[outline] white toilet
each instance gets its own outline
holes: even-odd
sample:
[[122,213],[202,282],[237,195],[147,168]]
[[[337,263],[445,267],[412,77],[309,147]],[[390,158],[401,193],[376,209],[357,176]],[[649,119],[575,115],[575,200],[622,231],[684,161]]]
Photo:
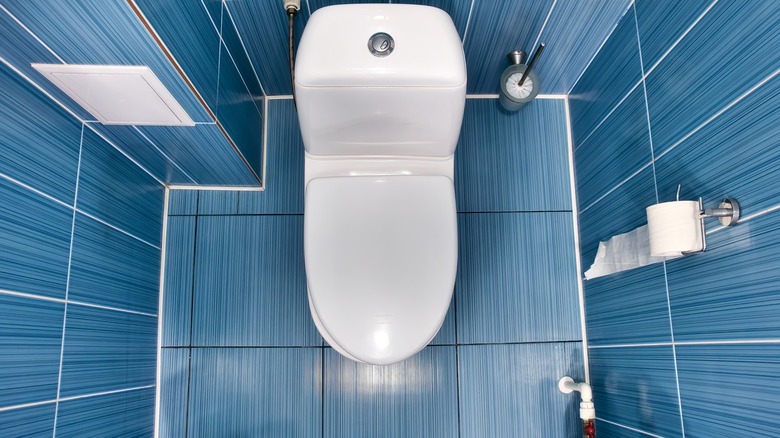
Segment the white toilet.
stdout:
[[457,232],[453,174],[453,159],[465,105],[466,67],[460,38],[449,16],[439,9],[416,5],[374,4],[332,6],[319,9],[310,16],[298,49],[295,73],[296,102],[306,152],[305,173],[306,183],[304,225],[305,259],[310,310],[321,335],[336,351],[353,360],[378,365],[396,363],[417,353],[433,339],[443,322],[453,295],[457,263]]

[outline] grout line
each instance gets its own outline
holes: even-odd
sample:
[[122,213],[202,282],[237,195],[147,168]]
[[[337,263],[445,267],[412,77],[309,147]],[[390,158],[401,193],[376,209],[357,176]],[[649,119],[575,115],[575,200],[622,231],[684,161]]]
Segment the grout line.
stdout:
[[685,438],[685,433],[681,398],[680,383],[677,360],[674,333],[673,321],[670,297],[669,285],[667,272],[666,261],[664,261],[663,263],[665,290],[666,288],[666,297],[671,339],[672,345],[673,360],[678,406],[678,411],[679,413],[682,437]]
[[[42,401],[9,406],[0,407],[0,412],[10,411],[14,410],[43,405],[82,399],[127,392],[138,390],[153,388],[156,385],[148,385],[145,386],[129,388],[79,395],[75,396],[71,396]],[[56,415],[55,417],[55,434],[56,432]]]
[[179,190],[202,191],[264,191],[264,187],[236,186],[223,186],[201,185],[189,185],[174,184],[166,186],[170,190]]
[[566,94],[570,95],[576,86],[579,81],[599,54],[618,26],[627,12],[634,5],[634,0],[631,0],[624,11],[621,15],[616,21],[614,25],[592,57],[588,62],[585,67],[582,71]]
[[603,419],[604,418],[596,417],[597,420],[629,430],[649,436],[659,438],[663,438],[662,436],[643,431],[629,426]]
[[[211,345],[207,346],[195,345],[180,345],[178,346],[162,346],[163,349],[192,349],[196,350],[201,349],[306,349],[333,348],[329,345],[236,345]],[[581,344],[582,340],[575,340],[532,341],[504,342],[498,342],[450,343],[442,343],[430,344],[425,347],[457,347],[486,346],[509,345],[528,345],[551,344]],[[594,349],[599,347],[590,347]]]
[[135,125],[133,125],[133,128],[147,141],[169,162],[193,183],[196,183],[195,179],[193,178],[173,160],[164,152],[150,139]]
[[[61,345],[58,370],[58,374],[56,394],[56,399],[60,400],[65,341],[67,316],[68,312],[68,299],[70,288],[72,261],[73,250],[75,235],[75,227],[77,215],[78,191],[79,187],[81,166],[83,148],[84,130],[85,125],[82,121],[80,137],[79,151],[78,155],[74,193],[71,230],[70,237],[68,258],[65,290],[61,339]],[[59,401],[55,402],[55,409],[53,422],[52,437],[56,437],[58,415]]]
[[455,343],[454,348],[455,348],[456,376],[456,405],[457,409],[456,413],[458,438],[461,436],[461,417],[460,388],[460,370],[459,372],[460,364],[459,356],[458,335],[457,301],[457,286],[456,284],[453,294],[453,298],[452,302],[453,306],[453,319]]
[[306,7],[308,11],[309,15],[310,17],[312,12],[311,10],[310,3],[309,5],[309,0],[305,0]]
[[216,89],[214,114],[215,118],[219,119],[218,115],[219,109],[219,95],[220,87],[221,63],[223,42],[222,37],[222,17],[224,9],[220,3],[220,24],[218,30],[216,27],[214,22],[203,1],[201,0],[200,2],[216,31],[218,38],[218,58],[216,82],[215,87]]
[[5,407],[0,407],[0,412],[3,412],[32,407],[56,403],[58,401],[56,400],[47,400],[43,401],[26,403],[22,404],[9,406]]
[[[253,62],[249,54],[245,44],[238,29],[229,7],[226,1],[222,0],[223,5],[228,17],[232,24],[244,52],[257,81],[257,82],[260,87],[264,97],[268,97],[264,88],[260,80]],[[307,7],[308,5],[308,0],[307,1]],[[232,60],[232,54],[231,57]]]
[[641,82],[643,89],[648,134],[651,157],[653,177],[656,204],[659,202],[657,178],[655,163],[656,162],[650,117],[647,88],[645,78],[644,63],[640,37],[638,23],[636,8],[636,3],[633,6],[633,11],[639,59],[642,76]]
[[268,140],[268,133],[269,125],[268,127],[269,111],[270,106],[267,98],[264,101],[263,131],[263,138],[262,145],[263,149],[262,168],[262,178],[261,182],[260,191],[264,191],[266,185],[267,171],[267,162]]
[[575,150],[587,142],[591,137],[606,121],[627,99],[639,86],[643,81],[641,78],[618,102],[604,117],[597,125],[593,128],[589,132],[575,149]]
[[[467,21],[464,30],[464,32],[462,40],[462,46],[465,46],[465,44],[467,36],[471,21],[472,13],[474,8],[475,0],[471,0],[469,11],[467,17]],[[307,0],[307,4],[308,4],[308,0]]]
[[577,281],[579,311],[580,315],[580,324],[582,341],[583,365],[586,383],[590,383],[590,374],[586,319],[584,289],[582,274],[580,241],[579,218],[574,159],[574,150],[572,136],[569,101],[567,97],[565,101],[566,132],[567,136],[569,167],[569,173],[572,208],[572,218],[575,260],[575,266]]
[[51,54],[56,58],[63,64],[68,64],[46,44],[35,34],[25,25],[16,17],[1,4],[0,3],[0,8],[9,16],[20,26],[31,36],[40,44]]
[[83,215],[103,224],[130,237],[131,237],[156,249],[160,250],[161,248],[145,240],[130,233],[107,222],[82,210],[77,208],[75,210]]
[[100,309],[132,314],[157,318],[157,314],[126,309],[109,306],[101,305],[67,299],[66,303],[80,306]]
[[14,291],[4,289],[0,289],[0,295],[5,295],[18,297],[51,302],[61,303],[63,304],[67,302],[66,300],[58,298],[48,297],[40,295]]
[[170,191],[166,188],[164,194],[163,212],[161,238],[162,244],[161,248],[160,261],[159,291],[158,304],[158,318],[156,356],[156,379],[154,429],[154,438],[158,438],[160,433],[161,393],[162,354],[161,356],[164,303],[166,258],[167,252],[167,234],[169,218],[168,212]]
[[110,140],[93,126],[92,124],[85,124],[89,129],[96,134],[103,140],[111,146],[126,158],[150,176],[159,184],[164,186],[165,183],[128,154],[123,150],[117,146],[114,142]]
[[0,289],[0,295],[4,295],[30,299],[41,301],[53,302],[67,305],[70,304],[79,306],[109,310],[118,312],[134,314],[153,317],[157,317],[157,315],[155,314],[120,308],[95,304],[68,299],[55,298],[51,297],[23,292],[13,291],[4,289]]
[[30,191],[34,193],[50,200],[67,208],[72,210],[74,207],[46,193],[32,187],[14,178],[4,174],[0,172],[0,177],[12,183]]
[[[190,293],[190,305],[189,324],[188,345],[187,384],[185,403],[185,438],[189,436],[189,422],[190,403],[192,364],[193,351],[192,346],[194,319],[195,298],[196,276],[196,266],[198,243],[198,226],[199,220],[197,215],[193,222],[193,229],[192,258],[191,262],[192,266]],[[198,197],[196,204],[196,212],[200,207],[200,197]]]
[[605,345],[590,345],[589,349],[631,348],[646,347],[671,346],[691,346],[720,345],[743,345],[760,344],[758,345],[768,344],[773,345],[780,344],[780,339],[738,339],[736,340],[719,340],[697,341],[654,342],[642,343],[609,344]]
[[672,342],[650,342],[646,343],[631,343],[619,344],[597,345],[591,345],[587,348],[592,349],[599,349],[620,348],[643,347],[673,346]]
[[[535,50],[539,43],[542,37],[544,31],[554,10],[558,0],[553,0],[553,1],[546,17],[542,25],[535,41],[530,50]],[[530,51],[529,54],[530,57]]]

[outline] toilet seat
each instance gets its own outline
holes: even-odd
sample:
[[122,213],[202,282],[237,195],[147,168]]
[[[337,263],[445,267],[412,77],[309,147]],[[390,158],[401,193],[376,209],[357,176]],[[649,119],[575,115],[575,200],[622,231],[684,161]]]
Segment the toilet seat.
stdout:
[[314,178],[306,186],[304,225],[305,259],[311,311],[319,330],[333,347],[350,358],[374,364],[390,364],[408,358],[420,350],[435,336],[445,317],[453,294],[457,262],[457,230],[453,180],[444,176],[416,176],[358,176]]

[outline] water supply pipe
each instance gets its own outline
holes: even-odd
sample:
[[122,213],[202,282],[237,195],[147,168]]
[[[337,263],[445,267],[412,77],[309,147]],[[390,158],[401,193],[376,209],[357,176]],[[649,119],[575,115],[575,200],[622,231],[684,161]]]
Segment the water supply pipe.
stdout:
[[595,437],[595,429],[594,425],[595,415],[595,410],[592,395],[592,390],[589,384],[585,382],[577,382],[569,376],[563,376],[558,382],[558,387],[561,392],[567,394],[576,391],[580,392],[581,399],[580,406],[580,417],[583,422],[585,436],[590,437]]

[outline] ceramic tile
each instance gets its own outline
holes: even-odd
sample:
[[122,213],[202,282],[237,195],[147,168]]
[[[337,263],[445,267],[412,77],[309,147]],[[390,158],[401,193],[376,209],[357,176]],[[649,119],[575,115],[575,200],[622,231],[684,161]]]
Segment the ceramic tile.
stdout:
[[198,208],[197,210],[199,215],[229,215],[238,213],[238,203],[239,191],[211,190],[204,190],[198,192]]
[[2,5],[7,9],[67,63],[72,64],[143,65],[148,65],[171,93],[195,121],[210,121],[202,107],[142,24],[126,1],[120,0],[100,1],[100,7],[95,7],[95,0],[77,0],[66,2],[55,0],[44,0],[33,2],[14,0],[5,0]]
[[458,343],[557,341],[581,339],[576,271],[574,257],[571,213],[528,213],[502,214],[459,214],[459,268],[456,282]]
[[329,348],[325,350],[324,413],[324,437],[356,437],[375,436],[398,437],[422,436],[429,437],[451,437],[457,435],[458,424],[456,347],[428,347],[406,360],[389,366],[372,366],[351,361]]
[[742,207],[742,215],[747,216],[775,206],[780,198],[780,149],[777,144],[780,133],[780,114],[777,110],[777,97],[780,93],[780,77],[776,77],[666,154],[658,158],[656,163],[659,197],[663,200],[674,200],[677,184],[682,184],[681,199],[694,199],[702,196],[706,207],[717,205],[724,197],[737,198]]
[[[776,30],[780,13],[780,2],[757,2],[732,1],[718,3],[680,43],[647,79],[648,100],[654,145],[657,154],[663,151],[732,101],[771,74],[776,74],[780,59],[780,53],[774,48],[780,46],[780,34]],[[731,68],[723,69],[723,61],[712,53],[739,53],[739,62],[732,64]],[[760,43],[746,46],[745,41],[755,41]]]
[[263,348],[253,349],[222,348],[218,349],[193,349],[188,431],[190,436],[250,436],[305,437],[321,436],[322,426],[322,390],[321,373],[322,361],[320,348]]
[[468,99],[466,105],[465,114],[455,158],[455,182],[458,212],[571,210],[571,202],[564,106],[563,99],[537,100],[516,113],[508,113],[500,109],[497,99]]
[[215,111],[217,104],[217,92],[220,38],[219,31],[220,26],[219,15],[213,20],[200,0],[188,0],[184,1],[174,0],[137,0],[137,4],[200,94],[211,109]]
[[197,231],[193,312],[193,346],[319,346],[321,340],[311,319],[308,303],[303,255],[303,216],[214,216],[199,218]]
[[71,259],[69,299],[89,303],[142,312],[156,314],[159,300],[160,252],[161,251],[88,217],[78,214],[75,225]]
[[162,346],[186,346],[190,344],[193,283],[193,273],[195,242],[196,218],[188,216],[168,218],[168,230],[163,298],[162,321]]
[[[735,436],[773,436],[780,421],[780,415],[770,394],[776,394],[780,389],[780,345],[721,345],[677,346],[678,369],[686,436],[709,436],[726,429]],[[716,408],[725,401],[725,410]]]
[[436,336],[431,341],[428,345],[454,345],[456,342],[455,317],[455,299],[453,295],[453,299],[450,305],[444,321]]
[[65,298],[72,220],[72,210],[23,188],[0,177],[0,289],[43,295],[56,298]]
[[[212,18],[218,13],[222,13],[222,39],[224,47],[227,51],[222,53],[223,57],[227,55],[228,58],[221,58],[226,62],[231,62],[235,65],[247,88],[250,95],[257,99],[262,99],[264,94],[261,83],[258,80],[253,64],[249,58],[242,41],[243,37],[238,32],[231,17],[228,13],[228,9],[221,10],[222,2],[213,0],[208,4],[220,6],[219,10],[212,14]],[[256,100],[260,105],[262,100]]]
[[589,345],[600,345],[657,342],[671,342],[671,330],[668,311],[664,268],[662,264],[655,264],[590,280],[584,282],[586,306],[587,335]]
[[12,437],[47,437],[52,435],[53,429],[55,405],[50,404],[0,412],[0,435]]
[[64,312],[64,304],[0,294],[0,408],[28,403],[56,399],[62,333],[62,324]]
[[153,317],[75,305],[69,305],[65,333],[60,395],[64,397],[150,385],[155,384],[157,323],[157,319]]
[[373,3],[390,3],[390,0],[309,0],[305,2],[310,8],[311,12],[314,12],[318,9],[323,7],[341,4]]
[[84,133],[78,199],[78,208],[154,245],[160,246],[161,240],[162,212],[164,189],[151,177],[93,132],[85,129]]
[[[288,23],[287,17],[280,9],[279,4],[272,2],[245,0],[228,0],[225,4],[244,42],[251,61],[254,66],[265,91],[269,95],[290,95],[292,91],[289,74],[288,55]],[[297,47],[308,18],[308,12],[305,7],[295,18],[295,25],[296,33],[295,46]]]
[[635,4],[638,26],[642,49],[642,58],[646,71],[656,64],[667,50],[671,48],[674,43],[714,1],[712,0],[692,0],[681,2],[670,0],[636,0]]
[[170,438],[186,436],[186,427],[188,403],[189,368],[190,362],[190,350],[182,348],[171,349],[163,348],[161,352],[162,358],[161,366],[160,393],[159,437]]
[[492,94],[498,92],[501,73],[508,65],[506,55],[513,50],[524,50],[530,52],[554,0],[536,0],[522,1],[502,0],[500,1],[475,1],[471,16],[468,33],[464,44],[468,73],[468,92],[476,94]]
[[[567,94],[620,20],[631,0],[586,1],[572,0],[557,0],[539,41],[546,43],[546,48],[536,67],[542,82],[541,93]],[[529,54],[537,48],[525,47]]]
[[57,421],[57,429],[56,433],[58,437],[79,437],[77,438],[116,436],[152,436],[154,432],[155,388],[150,388],[93,397],[72,400],[60,403]]
[[462,40],[463,39],[467,24],[472,1],[470,0],[397,0],[391,2],[395,4],[413,4],[431,6],[441,9],[449,14]]
[[293,100],[270,100],[268,106],[268,122],[265,190],[261,192],[251,192],[247,191],[239,193],[239,213],[246,214],[303,214],[304,206],[304,148],[300,132],[297,115]]
[[777,323],[777,316],[780,311],[780,302],[772,298],[780,281],[780,254],[777,249],[780,244],[780,213],[775,212],[718,232],[708,236],[707,251],[668,263],[669,284],[675,339],[681,341],[764,339],[780,339],[780,327]]
[[466,346],[459,347],[460,437],[497,437],[520,436],[550,437],[574,436],[581,427],[577,414],[577,398],[558,392],[557,381],[561,376],[568,375],[578,380],[583,378],[583,370],[581,344],[577,343],[558,343]]
[[575,158],[579,207],[583,208],[591,204],[618,183],[626,179],[642,167],[651,162],[652,154],[646,114],[644,94],[640,86],[628,98],[584,143],[576,145]]
[[197,214],[198,195],[200,191],[196,190],[169,190],[168,212],[169,216],[188,215],[193,215]]
[[3,64],[0,64],[0,98],[5,103],[0,108],[0,144],[2,153],[0,163],[0,173],[7,175],[68,204],[73,204],[76,181],[76,173],[81,135],[81,123],[50,100],[22,78]]
[[599,400],[598,417],[661,436],[681,436],[681,425],[675,377],[674,359],[671,346],[654,346],[656,347],[593,348],[589,349],[589,361],[594,400]]
[[628,93],[641,79],[642,74],[638,50],[635,17],[632,9],[621,20],[611,35],[572,90],[569,96],[573,141],[578,146],[587,136]]
[[617,425],[608,423],[597,419],[596,422],[596,432],[598,436],[629,438],[647,438],[648,434],[647,433],[643,433]]

